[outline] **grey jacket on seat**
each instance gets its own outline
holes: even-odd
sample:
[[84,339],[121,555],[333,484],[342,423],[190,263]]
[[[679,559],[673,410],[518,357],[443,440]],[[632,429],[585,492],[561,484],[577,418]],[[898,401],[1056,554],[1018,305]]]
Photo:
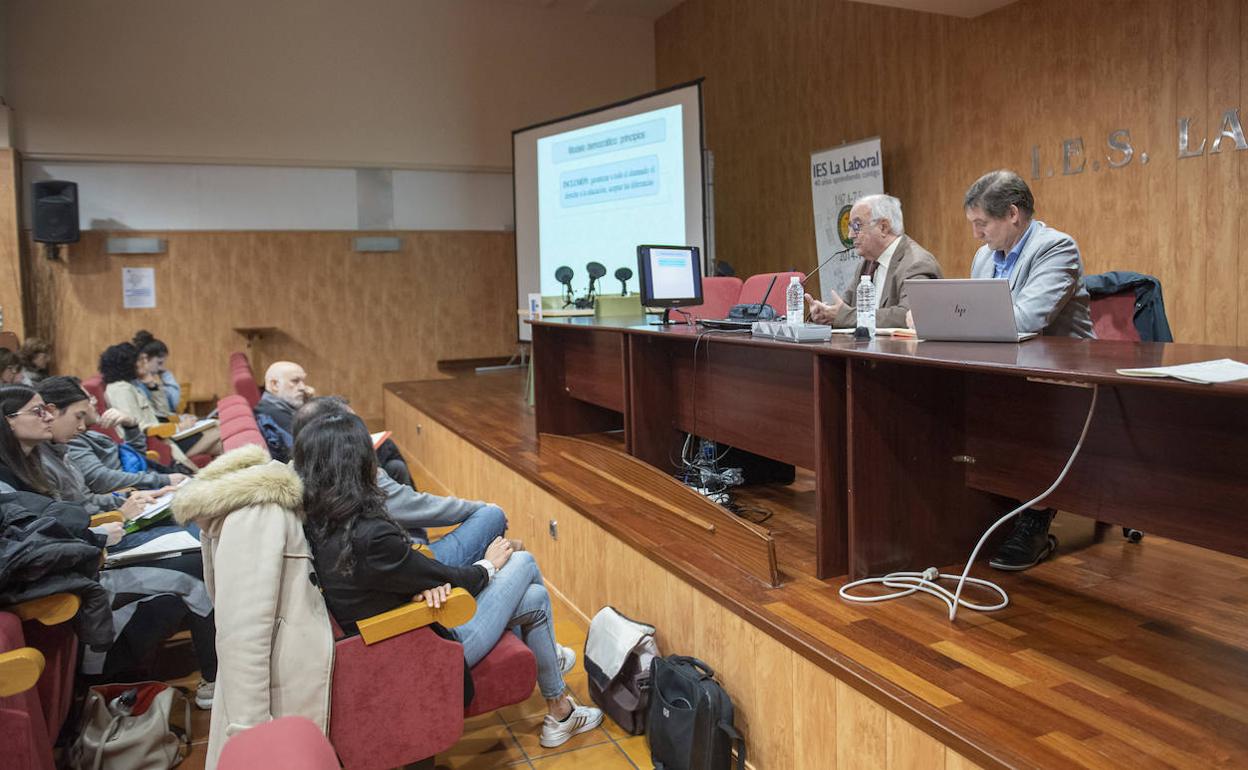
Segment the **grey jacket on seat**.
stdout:
[[[1079,249],[1072,237],[1035,220],[1036,226],[1014,265],[1008,280],[1013,301],[1016,324],[1018,333],[1038,333],[1048,336],[1064,336],[1082,338],[1094,338],[1089,295],[1082,283],[1083,266]],[[993,249],[984,244],[974,255],[970,278],[977,279],[993,279]]]

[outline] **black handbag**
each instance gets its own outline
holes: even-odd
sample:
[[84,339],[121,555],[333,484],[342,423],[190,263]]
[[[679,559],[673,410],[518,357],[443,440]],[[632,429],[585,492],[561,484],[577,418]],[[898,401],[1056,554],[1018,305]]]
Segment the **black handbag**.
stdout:
[[733,704],[727,692],[714,679],[714,671],[702,661],[685,655],[654,659],[651,671],[651,698],[647,731],[652,761],[657,770],[729,770],[732,766],[732,749],[737,748],[737,770],[744,770],[747,754],[744,739],[734,726]]

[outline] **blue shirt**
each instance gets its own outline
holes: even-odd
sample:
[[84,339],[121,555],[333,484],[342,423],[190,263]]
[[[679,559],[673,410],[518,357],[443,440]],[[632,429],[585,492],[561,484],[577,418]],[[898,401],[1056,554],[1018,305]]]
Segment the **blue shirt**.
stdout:
[[1011,272],[1036,225],[1034,219],[1019,241],[1007,254],[999,250],[993,252],[993,278],[1009,278]]

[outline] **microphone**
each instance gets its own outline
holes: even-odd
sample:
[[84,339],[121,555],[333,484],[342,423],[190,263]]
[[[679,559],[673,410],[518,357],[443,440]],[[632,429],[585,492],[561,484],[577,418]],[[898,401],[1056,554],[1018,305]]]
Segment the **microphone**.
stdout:
[[834,253],[824,260],[813,270],[809,273],[801,280],[801,284],[805,286],[806,282],[824,266],[833,259],[846,253],[854,251],[854,247],[852,246]]
[[614,272],[614,277],[621,282],[621,296],[627,296],[627,281],[633,277],[633,271],[627,267],[620,267]]
[[573,294],[571,282],[575,272],[568,266],[559,266],[555,272],[555,279],[564,286],[564,305],[565,309],[571,303]]
[[595,295],[596,281],[600,278],[606,275],[606,267],[597,261],[592,261],[586,264],[586,269],[589,276],[588,298],[592,301]]

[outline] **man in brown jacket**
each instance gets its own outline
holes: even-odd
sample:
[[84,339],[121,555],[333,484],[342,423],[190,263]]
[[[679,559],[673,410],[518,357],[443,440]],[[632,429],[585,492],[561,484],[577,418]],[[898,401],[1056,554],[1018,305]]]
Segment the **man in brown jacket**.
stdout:
[[850,211],[850,227],[856,252],[865,260],[854,277],[848,296],[843,299],[834,291],[827,302],[817,301],[807,293],[811,322],[852,329],[857,324],[856,289],[863,273],[871,277],[877,288],[876,327],[881,328],[907,326],[908,299],[904,284],[907,279],[938,279],[942,277],[941,267],[933,255],[905,234],[900,200],[892,196],[881,194],[861,197]]

